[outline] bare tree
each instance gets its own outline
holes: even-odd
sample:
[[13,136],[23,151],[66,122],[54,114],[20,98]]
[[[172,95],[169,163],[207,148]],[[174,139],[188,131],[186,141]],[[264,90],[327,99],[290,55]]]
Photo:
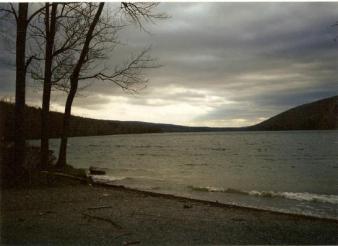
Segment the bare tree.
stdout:
[[17,24],[16,47],[16,82],[15,105],[15,134],[14,157],[15,167],[16,173],[19,173],[25,158],[25,135],[24,124],[25,116],[24,118],[25,100],[26,72],[27,65],[25,57],[26,55],[25,43],[26,43],[27,22],[28,8],[28,3],[19,3],[18,15],[16,16]]
[[[98,7],[92,4],[88,4],[89,11],[86,13],[91,21],[90,26],[87,32],[85,41],[81,50],[81,53],[70,77],[70,86],[65,85],[64,88],[69,88],[65,109],[63,125],[63,129],[57,166],[62,169],[66,164],[67,152],[67,143],[68,139],[72,104],[76,95],[78,88],[79,80],[95,79],[103,81],[107,81],[117,85],[124,90],[134,91],[135,85],[144,84],[147,80],[142,73],[143,69],[159,67],[148,54],[150,48],[145,49],[125,63],[117,67],[111,72],[112,69],[108,69],[100,67],[98,68],[94,65],[98,60],[107,59],[106,54],[107,46],[117,44],[116,40],[115,33],[125,25],[112,25],[104,18],[97,14],[102,12],[103,7],[103,3],[100,3],[97,11],[94,17],[89,17],[93,14],[91,9]],[[128,9],[128,11],[123,13],[130,17],[132,21],[141,24],[140,18],[144,18],[148,20],[153,19],[149,8],[147,8],[148,13],[143,9]],[[155,6],[151,3],[150,7]]]
[[89,16],[86,10],[87,4],[77,3],[45,3],[45,11],[42,10],[35,22],[31,23],[30,28],[30,32],[35,44],[33,49],[37,51],[38,55],[34,57],[34,61],[29,72],[31,73],[33,79],[37,81],[41,81],[43,84],[42,109],[41,114],[41,149],[40,168],[44,169],[48,161],[49,143],[49,117],[50,103],[52,87],[66,91],[70,90],[68,80],[75,65],[75,59],[85,40],[88,27],[88,20],[85,19]]
[[[42,119],[41,140],[41,159],[40,168],[44,168],[48,158],[48,119],[51,90],[52,86],[67,91],[68,95],[66,103],[58,166],[62,167],[66,162],[67,139],[69,128],[69,121],[71,113],[71,107],[78,88],[78,84],[80,80],[94,79],[111,82],[126,90],[134,91],[134,85],[146,83],[146,79],[142,74],[143,69],[157,67],[148,54],[149,48],[142,51],[137,55],[132,57],[131,60],[118,67],[112,72],[106,74],[106,68],[98,68],[92,65],[98,60],[106,58],[106,44],[117,44],[115,33],[124,26],[111,24],[108,19],[100,18],[104,4],[80,3],[47,3],[36,11],[28,18],[28,4],[19,4],[19,15],[11,3],[8,9],[0,9],[14,16],[18,24],[18,38],[17,44],[21,44],[18,54],[22,56],[25,63],[23,72],[22,60],[17,60],[17,82],[17,86],[21,85],[17,91],[21,96],[17,96],[22,106],[22,97],[24,103],[25,79],[28,66],[32,60],[38,61],[37,66],[29,71],[34,79],[43,81]],[[153,14],[150,10],[158,4],[152,3],[122,3],[121,7],[123,14],[139,25],[141,29],[145,30],[142,25],[142,20],[150,21],[154,18],[164,18],[164,16]],[[31,35],[37,39],[35,49],[37,54],[31,56],[26,60],[25,54],[22,55],[22,48],[26,49],[26,43],[22,47],[22,40],[26,40],[27,31],[30,26]],[[38,14],[42,17],[44,25],[40,23],[30,24],[31,20]],[[22,110],[17,112],[17,123],[23,125],[23,115]],[[22,158],[21,164],[24,158],[24,145],[19,145],[21,155],[15,155]],[[24,139],[23,128],[18,127],[17,136]],[[62,28],[63,39],[57,39]],[[38,55],[44,53],[44,58]],[[21,17],[24,11],[26,16]],[[26,20],[19,23],[22,18]],[[41,69],[36,69],[39,65]],[[45,47],[44,51],[41,47]]]
[[19,177],[22,170],[22,166],[25,159],[25,115],[24,117],[25,108],[26,76],[27,68],[32,60],[32,57],[26,60],[26,44],[27,32],[28,26],[30,22],[42,9],[42,8],[36,10],[31,14],[29,15],[28,7],[29,7],[28,3],[18,3],[17,10],[13,4],[9,4],[9,8],[1,8],[0,12],[10,14],[15,20],[17,25],[16,34],[16,81],[15,104],[15,119],[14,126],[15,124],[14,145],[14,165],[13,169],[15,173]]
[[[81,52],[76,64],[70,77],[70,90],[67,99],[65,107],[64,117],[63,124],[63,130],[61,138],[59,157],[57,166],[61,168],[65,166],[66,162],[66,152],[67,144],[70,119],[71,113],[71,109],[73,101],[77,91],[78,85],[81,69],[83,65],[86,61],[90,48],[89,46],[94,36],[95,27],[99,21],[104,5],[104,3],[99,3],[97,10],[87,32],[85,41],[82,48]],[[90,9],[92,6],[90,4]]]
[[49,142],[49,117],[51,93],[52,87],[56,87],[59,82],[68,78],[70,74],[72,64],[68,64],[69,56],[75,48],[83,42],[84,34],[81,32],[85,23],[81,23],[80,19],[81,11],[81,3],[45,3],[45,11],[41,12],[36,22],[31,24],[31,33],[35,43],[35,49],[40,49],[39,53],[45,55],[40,57],[34,57],[34,62],[30,72],[34,80],[43,81],[42,111],[41,112],[41,148],[40,169],[45,169],[48,162]]
[[48,134],[49,130],[49,113],[50,101],[52,82],[52,70],[53,56],[54,42],[56,30],[56,19],[58,3],[52,3],[51,14],[50,11],[50,4],[46,2],[45,11],[45,31],[46,35],[45,56],[45,64],[43,92],[42,104],[41,117],[41,156],[40,169],[44,169],[48,161],[49,143],[49,138]]

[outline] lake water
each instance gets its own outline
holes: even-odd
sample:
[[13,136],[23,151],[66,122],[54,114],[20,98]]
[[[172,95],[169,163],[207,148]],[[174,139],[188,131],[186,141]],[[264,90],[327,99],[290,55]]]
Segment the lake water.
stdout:
[[[338,131],[292,131],[287,132],[239,132],[195,133],[144,134],[134,135],[121,135],[71,138],[69,142],[68,162],[75,167],[87,168],[91,166],[107,168],[107,175],[93,177],[98,181],[161,193],[165,193],[244,206],[296,213],[309,214],[322,217],[338,218]],[[51,147],[57,154],[58,140],[52,140]]]

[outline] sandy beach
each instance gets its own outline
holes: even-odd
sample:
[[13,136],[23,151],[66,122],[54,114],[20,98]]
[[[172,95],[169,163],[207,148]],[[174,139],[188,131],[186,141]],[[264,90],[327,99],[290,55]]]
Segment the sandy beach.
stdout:
[[93,186],[74,182],[70,184],[60,186],[13,189],[2,190],[1,201],[1,245],[7,245],[115,245],[185,245],[208,244],[338,244],[338,221],[316,219],[220,205],[186,199],[157,195],[116,187]]

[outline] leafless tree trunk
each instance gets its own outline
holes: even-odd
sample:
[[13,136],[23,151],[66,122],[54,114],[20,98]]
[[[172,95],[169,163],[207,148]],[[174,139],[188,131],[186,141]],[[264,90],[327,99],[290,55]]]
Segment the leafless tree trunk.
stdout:
[[21,175],[23,172],[23,164],[25,160],[25,111],[26,77],[27,69],[31,62],[33,57],[32,56],[28,59],[26,59],[26,46],[27,34],[28,26],[30,22],[37,14],[41,12],[43,8],[39,8],[29,15],[28,16],[29,3],[18,3],[17,7],[19,8],[15,9],[14,4],[10,3],[8,8],[0,8],[0,13],[6,13],[10,15],[15,19],[17,27],[16,28],[16,85],[15,98],[14,121],[15,130],[14,137],[14,154],[13,159],[14,161],[12,169],[13,169],[15,175],[16,181],[20,181]]
[[60,147],[59,156],[57,166],[58,168],[62,168],[66,165],[67,145],[68,138],[72,104],[78,88],[78,83],[81,69],[83,65],[88,54],[89,48],[90,43],[93,37],[94,30],[98,22],[104,6],[104,3],[100,3],[96,13],[92,22],[91,23],[87,33],[85,41],[82,48],[80,56],[75,67],[74,68],[72,73],[70,77],[70,90],[66,101],[64,117],[63,124],[63,128]]
[[16,85],[15,108],[15,118],[14,155],[14,160],[15,164],[14,169],[15,173],[19,175],[21,171],[23,163],[25,159],[25,118],[24,114],[25,110],[25,96],[26,74],[26,41],[27,27],[28,3],[19,3],[18,15],[16,15],[17,25],[16,48]]
[[52,8],[50,14],[50,4],[46,2],[45,7],[45,29],[46,35],[45,58],[45,63],[43,93],[42,103],[41,120],[41,158],[40,169],[45,169],[48,161],[49,143],[49,116],[50,102],[52,82],[52,74],[53,52],[54,44],[56,29],[56,25],[57,3],[52,3]]

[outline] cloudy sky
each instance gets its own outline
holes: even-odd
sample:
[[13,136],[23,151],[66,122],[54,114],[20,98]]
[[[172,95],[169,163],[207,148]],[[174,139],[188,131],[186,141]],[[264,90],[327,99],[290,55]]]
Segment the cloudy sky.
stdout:
[[[145,32],[136,27],[131,27],[121,32],[119,38],[123,45],[117,50],[113,52],[107,64],[116,64],[134,52],[150,45],[152,49],[151,54],[163,66],[146,73],[149,80],[147,87],[136,94],[125,93],[118,88],[106,83],[92,81],[91,87],[81,93],[74,103],[73,114],[104,119],[131,120],[205,126],[240,126],[254,124],[294,106],[338,94],[338,43],[333,40],[338,33],[338,28],[332,27],[338,20],[338,3],[171,3],[161,3],[157,12],[165,12],[170,18],[147,24]],[[0,96],[14,96],[14,72],[7,47],[2,43],[0,55],[0,72],[2,76],[0,87]],[[41,91],[36,83],[30,82],[27,98],[28,104],[41,105]],[[54,91],[52,109],[62,111],[65,100],[64,95]]]

